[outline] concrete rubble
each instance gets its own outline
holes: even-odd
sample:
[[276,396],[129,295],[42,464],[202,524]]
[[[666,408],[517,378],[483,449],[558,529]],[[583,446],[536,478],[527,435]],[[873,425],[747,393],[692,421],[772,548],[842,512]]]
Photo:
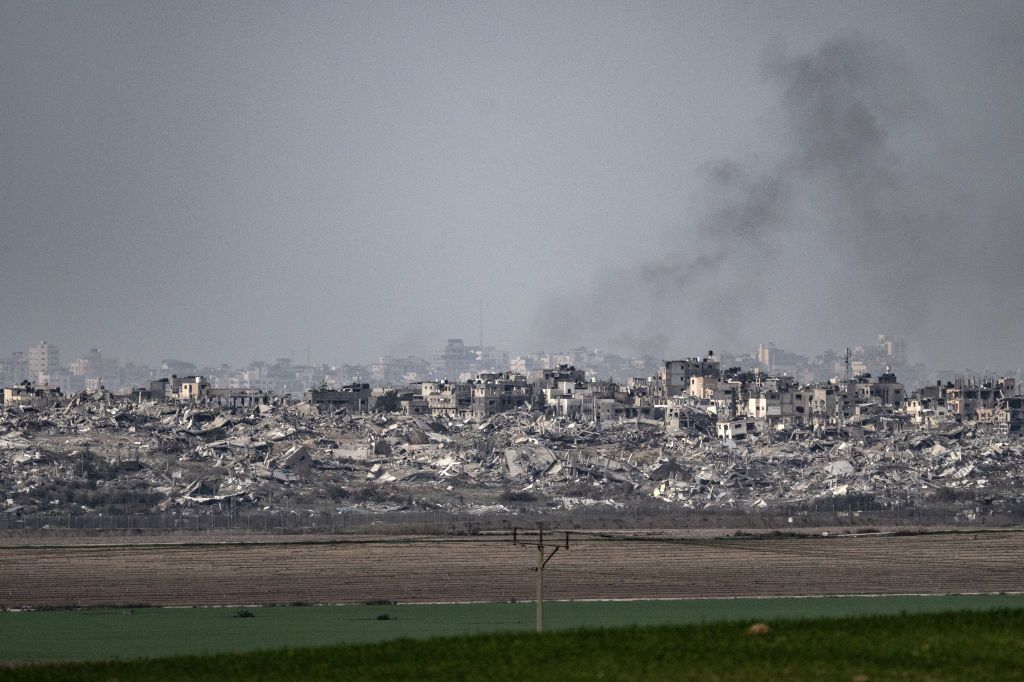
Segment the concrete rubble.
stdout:
[[0,417],[0,513],[137,513],[188,509],[245,510],[314,509],[441,509],[483,513],[524,508],[574,509],[579,506],[657,504],[686,509],[757,509],[865,498],[884,505],[908,504],[917,499],[984,499],[987,504],[1016,499],[1024,483],[1024,441],[981,426],[948,425],[933,431],[876,432],[853,423],[824,432],[789,430],[739,442],[717,440],[707,422],[695,416],[688,427],[668,432],[661,422],[638,418],[599,425],[515,410],[482,419],[410,416],[380,413],[321,412],[311,404],[261,404],[249,409],[115,400],[104,394],[80,395],[63,407],[6,407]]

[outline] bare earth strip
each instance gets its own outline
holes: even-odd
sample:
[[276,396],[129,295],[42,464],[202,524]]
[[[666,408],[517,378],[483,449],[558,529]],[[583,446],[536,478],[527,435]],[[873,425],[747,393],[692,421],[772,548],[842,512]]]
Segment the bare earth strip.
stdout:
[[[533,598],[537,547],[512,544],[509,537],[460,538],[353,538],[316,542],[251,542],[235,544],[90,545],[0,548],[0,607],[134,606],[200,606],[250,604],[404,602],[468,602],[522,600]],[[629,599],[820,595],[1024,592],[1024,532],[983,532],[929,535],[715,540],[664,535],[637,540],[602,536],[574,536],[569,550],[560,550],[546,569],[546,596],[551,599]]]

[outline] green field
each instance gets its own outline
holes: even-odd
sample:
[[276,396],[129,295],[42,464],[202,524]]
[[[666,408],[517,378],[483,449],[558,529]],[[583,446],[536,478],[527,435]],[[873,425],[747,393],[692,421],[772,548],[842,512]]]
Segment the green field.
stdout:
[[523,633],[486,634],[459,638],[393,641],[370,644],[165,659],[35,666],[0,672],[0,679],[21,680],[411,680],[674,680],[1024,680],[1024,651],[1019,634],[1024,630],[1024,610],[991,611],[807,620],[772,621],[768,634],[752,635],[739,623],[563,631],[540,635]]
[[[534,628],[534,604],[528,603],[475,604],[265,607],[249,609],[256,617],[237,618],[238,608],[198,608],[96,609],[0,613],[0,660],[36,661],[118,659],[250,651],[275,648],[376,642],[401,638],[422,638],[509,631],[528,632]],[[931,613],[961,610],[1024,609],[1024,595],[956,595],[952,596],[904,596],[602,602],[550,602],[545,606],[545,625],[548,630],[766,620],[909,613]]]

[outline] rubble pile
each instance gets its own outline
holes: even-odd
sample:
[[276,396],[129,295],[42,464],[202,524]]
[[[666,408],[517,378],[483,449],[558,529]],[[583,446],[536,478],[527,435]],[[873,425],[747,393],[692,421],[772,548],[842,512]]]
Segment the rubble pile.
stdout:
[[622,505],[644,501],[691,509],[722,508],[762,509],[826,499],[860,497],[891,505],[917,499],[1015,499],[1024,483],[1024,441],[977,426],[950,425],[938,431],[874,432],[854,424],[829,431],[786,431],[739,443],[715,439],[703,423],[669,434],[660,421],[636,419],[598,424],[554,418],[522,410],[501,413],[486,419],[403,416],[399,414],[323,413],[310,403],[258,405],[247,409],[172,403],[117,401],[104,394],[80,395],[63,407],[7,407],[0,416],[0,512],[110,513],[197,509],[268,510],[299,506],[312,509],[439,509],[469,511],[508,510],[526,506],[569,509],[582,505]]

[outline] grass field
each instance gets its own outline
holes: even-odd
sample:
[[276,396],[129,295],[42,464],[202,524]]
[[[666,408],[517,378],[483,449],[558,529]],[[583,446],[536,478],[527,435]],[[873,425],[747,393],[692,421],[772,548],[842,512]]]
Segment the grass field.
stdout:
[[[120,659],[248,651],[287,647],[303,647],[510,631],[527,632],[534,628],[534,603],[492,603],[478,604],[270,607],[249,609],[256,617],[238,618],[235,608],[203,608],[93,609],[0,613],[0,660],[33,661]],[[549,602],[544,610],[547,630],[579,628],[667,625],[720,622],[856,616],[875,614],[925,613],[965,610],[1024,609],[1024,595],[955,595],[947,596],[829,597],[803,598],[597,602]]]
[[599,680],[1009,680],[1024,679],[1024,653],[1019,634],[1024,628],[1024,610],[774,621],[768,634],[752,636],[738,623],[555,632],[542,634],[510,633],[430,640],[402,640],[372,644],[168,659],[28,667],[0,672],[0,679],[21,680],[335,680]]

